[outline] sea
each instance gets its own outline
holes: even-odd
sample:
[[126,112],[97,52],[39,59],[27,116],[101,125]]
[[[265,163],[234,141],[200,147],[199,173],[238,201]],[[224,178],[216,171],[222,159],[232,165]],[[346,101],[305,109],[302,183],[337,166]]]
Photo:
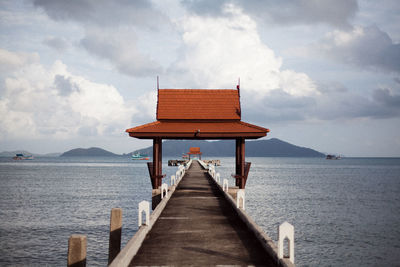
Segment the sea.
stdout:
[[[249,157],[245,160],[252,162],[246,188],[246,211],[267,234],[276,242],[278,226],[286,221],[293,225],[295,230],[295,265],[300,266],[400,266],[400,158],[343,158],[339,160],[327,160],[323,158],[295,158]],[[68,238],[73,234],[83,234],[87,236],[87,266],[107,266],[110,212],[112,208],[123,208],[122,247],[126,244],[138,229],[138,203],[143,200],[151,201],[151,186],[146,163],[122,157],[98,158],[57,157],[51,158],[38,158],[27,161],[14,161],[8,158],[0,158],[0,266],[65,266],[67,262]],[[234,157],[220,158],[222,164],[215,169],[233,185]],[[170,177],[178,168],[166,166],[167,158],[163,158],[163,173],[167,174],[166,182],[170,183]]]

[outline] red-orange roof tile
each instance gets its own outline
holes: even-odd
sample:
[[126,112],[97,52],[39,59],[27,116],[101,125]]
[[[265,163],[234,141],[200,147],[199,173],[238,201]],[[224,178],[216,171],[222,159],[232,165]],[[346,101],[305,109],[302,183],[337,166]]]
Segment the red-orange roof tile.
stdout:
[[158,92],[157,115],[157,120],[241,120],[240,107],[240,102],[238,90],[224,89],[159,89]]
[[186,154],[202,154],[200,151],[200,147],[190,147],[189,151],[190,152]]

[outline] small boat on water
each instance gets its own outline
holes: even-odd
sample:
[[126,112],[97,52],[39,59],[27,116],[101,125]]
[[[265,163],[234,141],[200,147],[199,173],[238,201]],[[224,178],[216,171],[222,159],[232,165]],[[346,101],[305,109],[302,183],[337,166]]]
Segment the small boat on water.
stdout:
[[147,156],[149,155],[143,155],[139,153],[135,153],[137,154],[133,154],[131,157],[132,160],[148,160],[151,159]]
[[326,157],[326,159],[332,159],[337,160],[341,159],[341,156],[339,156],[328,154]]
[[17,155],[12,158],[15,160],[33,160],[33,156],[31,155],[24,156],[23,154],[15,154]]

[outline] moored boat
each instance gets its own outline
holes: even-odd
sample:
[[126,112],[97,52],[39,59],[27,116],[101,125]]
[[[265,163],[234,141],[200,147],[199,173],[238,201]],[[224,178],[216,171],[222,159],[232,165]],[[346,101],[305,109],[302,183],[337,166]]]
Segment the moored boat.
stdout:
[[33,160],[33,156],[31,155],[24,156],[23,154],[15,154],[17,155],[12,158],[15,160]]
[[132,160],[148,160],[151,159],[147,156],[149,155],[143,155],[139,153],[135,153],[137,154],[133,154],[131,157]]
[[326,159],[333,159],[337,160],[341,159],[341,156],[339,156],[328,154],[326,157]]

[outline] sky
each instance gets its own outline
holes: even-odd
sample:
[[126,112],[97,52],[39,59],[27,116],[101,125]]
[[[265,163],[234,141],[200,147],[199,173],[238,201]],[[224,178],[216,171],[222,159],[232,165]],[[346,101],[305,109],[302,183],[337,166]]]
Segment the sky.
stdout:
[[271,129],[267,138],[278,138],[296,145],[309,147],[325,153],[367,157],[400,157],[400,2],[396,0],[290,0],[286,1],[270,0],[166,0],[162,1],[94,0],[0,0],[0,151],[25,150],[35,153],[63,152],[78,147],[101,147],[115,153],[126,153],[151,145],[151,141],[131,138],[125,133],[125,129],[155,120],[157,76],[160,80],[160,88],[234,89],[240,76],[242,112],[242,120]]

